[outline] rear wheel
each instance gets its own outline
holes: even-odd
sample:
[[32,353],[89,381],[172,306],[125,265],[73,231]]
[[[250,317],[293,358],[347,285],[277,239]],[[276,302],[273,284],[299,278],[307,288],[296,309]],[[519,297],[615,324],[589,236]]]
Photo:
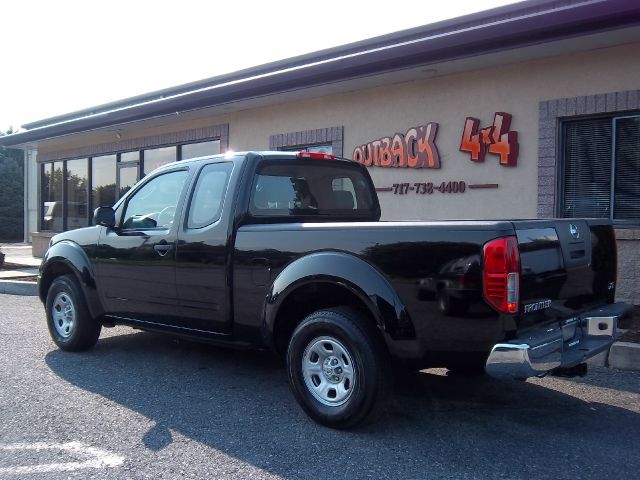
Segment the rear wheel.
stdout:
[[388,391],[389,367],[386,349],[379,334],[367,319],[350,307],[317,311],[306,317],[293,333],[287,352],[287,366],[291,388],[298,402],[308,415],[321,424],[335,428],[350,428],[369,418],[379,410]]
[[76,279],[71,275],[62,275],[53,281],[48,292],[46,302],[46,312],[48,329],[53,340],[60,349],[68,351],[80,351],[93,347],[99,338],[101,327],[100,323],[91,317],[84,296]]
[[436,301],[439,309],[443,314],[451,316],[463,315],[467,312],[469,305],[466,301],[459,299],[453,298],[443,290],[440,290],[436,295]]

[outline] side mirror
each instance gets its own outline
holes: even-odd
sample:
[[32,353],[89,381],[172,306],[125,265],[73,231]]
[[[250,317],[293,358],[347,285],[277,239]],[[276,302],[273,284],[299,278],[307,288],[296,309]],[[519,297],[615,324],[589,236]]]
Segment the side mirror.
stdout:
[[112,207],[105,206],[101,206],[96,209],[94,213],[94,224],[113,228],[116,222],[115,217],[115,213]]

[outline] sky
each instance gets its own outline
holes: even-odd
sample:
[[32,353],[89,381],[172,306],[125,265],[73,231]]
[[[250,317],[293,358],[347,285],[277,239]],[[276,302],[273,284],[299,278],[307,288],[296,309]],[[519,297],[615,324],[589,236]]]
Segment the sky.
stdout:
[[71,1],[2,0],[0,4],[0,132],[12,126],[16,129],[25,123],[265,63],[467,14],[515,2],[502,0],[485,0],[478,2],[467,0],[404,0],[400,2],[329,0],[311,2],[282,0],[258,1],[233,1],[95,0]]

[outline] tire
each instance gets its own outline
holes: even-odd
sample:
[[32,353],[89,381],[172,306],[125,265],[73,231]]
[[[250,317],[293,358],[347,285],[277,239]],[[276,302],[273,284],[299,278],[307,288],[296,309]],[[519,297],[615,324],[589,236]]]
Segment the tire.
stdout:
[[91,317],[84,296],[76,279],[71,275],[64,275],[56,278],[52,283],[49,289],[46,300],[46,314],[48,328],[52,339],[59,348],[66,351],[80,351],[88,349],[95,345],[99,337],[101,329],[101,324]]
[[464,315],[468,310],[469,304],[465,301],[458,299],[453,299],[452,301],[452,297],[442,290],[437,293],[435,298],[439,309],[442,313],[448,316],[455,316]]
[[370,320],[351,308],[337,308],[317,311],[305,318],[295,330],[289,343],[287,353],[287,368],[290,385],[296,399],[304,411],[317,422],[328,427],[342,429],[350,428],[373,418],[381,411],[389,391],[390,373],[388,353],[379,332],[375,329]]
[[480,377],[486,375],[486,373],[483,365],[469,365],[471,366],[460,367],[462,366],[454,367],[448,367],[448,375],[460,376],[473,377]]

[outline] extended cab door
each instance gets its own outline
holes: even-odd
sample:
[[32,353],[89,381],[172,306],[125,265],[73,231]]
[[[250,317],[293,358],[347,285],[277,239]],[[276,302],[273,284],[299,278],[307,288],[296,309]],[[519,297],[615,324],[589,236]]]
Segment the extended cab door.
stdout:
[[231,287],[227,260],[231,253],[232,244],[230,223],[233,209],[233,195],[238,172],[234,172],[234,163],[230,161],[219,161],[215,163],[205,164],[200,170],[189,195],[184,217],[178,233],[176,280],[177,291],[182,307],[182,322],[186,328],[219,333],[231,333]]
[[105,309],[108,314],[129,319],[160,324],[171,324],[179,321],[180,307],[175,284],[175,262],[177,230],[189,172],[187,168],[181,168],[156,175],[136,189],[116,210],[117,225],[112,229],[104,229],[100,236],[97,252],[98,262],[98,275]]

